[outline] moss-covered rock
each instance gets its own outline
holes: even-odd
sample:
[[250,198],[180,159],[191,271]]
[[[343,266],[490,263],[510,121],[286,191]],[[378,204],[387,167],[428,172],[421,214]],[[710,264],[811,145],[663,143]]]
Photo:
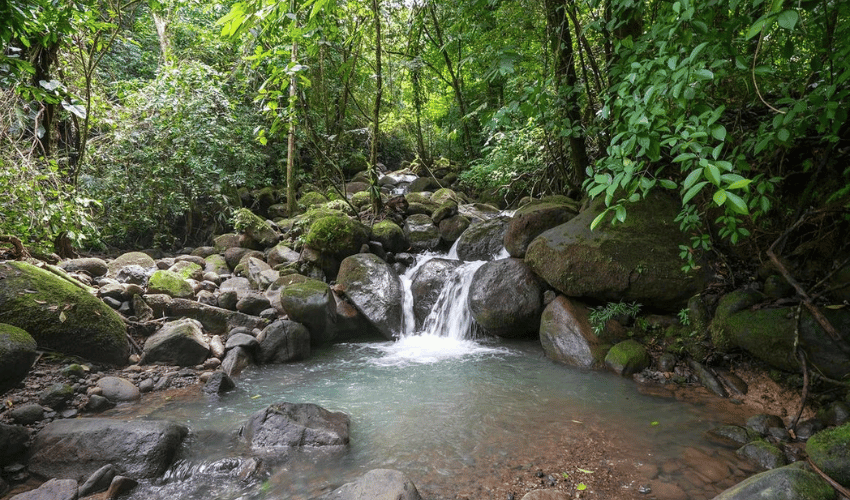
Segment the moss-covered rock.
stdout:
[[177,261],[168,270],[177,274],[184,279],[193,279],[197,281],[203,281],[203,268],[197,263],[186,261]]
[[415,214],[407,217],[403,230],[406,238],[412,250],[417,251],[426,251],[435,249],[440,244],[440,237],[438,229],[429,216],[422,214]]
[[764,300],[765,296],[756,290],[748,289],[740,289],[731,292],[723,296],[719,301],[715,310],[714,317],[710,329],[712,342],[717,349],[725,352],[735,347],[733,342],[726,327],[726,323],[733,314],[746,309]]
[[299,198],[298,203],[299,208],[303,210],[308,210],[313,207],[319,205],[323,204],[329,201],[327,197],[321,193],[314,191],[309,192],[305,193]]
[[231,270],[228,266],[226,261],[223,255],[219,254],[214,254],[205,258],[206,263],[204,268],[205,272],[212,272],[219,275],[229,274]]
[[98,299],[72,283],[38,267],[22,262],[0,262],[0,321],[25,330],[33,337],[40,348],[52,349],[66,354],[79,356],[96,362],[120,365],[126,363],[129,352],[129,343],[127,339],[125,326],[118,314]]
[[355,206],[359,210],[363,209],[370,205],[371,201],[370,195],[368,191],[362,191],[353,194],[350,199],[351,204]]
[[341,259],[359,252],[363,244],[367,243],[369,238],[369,229],[362,224],[344,215],[335,215],[318,219],[313,223],[304,239],[305,245],[328,255]]
[[818,475],[799,463],[767,471],[753,476],[724,491],[714,498],[714,500],[751,500],[755,499],[784,500],[833,500],[836,496],[834,489]]
[[681,231],[675,219],[681,208],[680,200],[658,194],[628,206],[628,214],[624,223],[612,225],[608,217],[591,232],[590,224],[605,208],[601,199],[570,221],[543,232],[530,243],[527,249],[525,259],[536,273],[562,294],[574,297],[587,297],[606,302],[637,301],[645,306],[670,311],[677,311],[686,305],[687,299],[703,289],[706,277],[705,269],[684,273],[678,247],[689,244],[688,236]]
[[736,454],[741,457],[748,459],[765,469],[774,469],[786,465],[787,463],[784,453],[775,446],[763,440],[755,440],[737,449]]
[[409,244],[402,228],[392,221],[388,220],[384,220],[372,226],[372,234],[374,239],[382,244],[385,250],[392,252],[401,252],[407,249]]
[[37,356],[37,343],[26,331],[11,325],[0,323],[0,394],[14,387],[24,379]]
[[509,223],[504,238],[504,246],[512,257],[523,258],[528,246],[533,239],[543,232],[566,222],[576,216],[577,212],[569,205],[549,203],[540,203],[529,206],[529,204],[518,210]]
[[607,367],[616,373],[622,376],[628,376],[641,371],[649,366],[651,361],[649,354],[644,346],[633,339],[629,339],[618,343],[611,347],[605,357],[605,363]]
[[234,227],[242,234],[244,238],[240,240],[240,246],[256,249],[261,249],[271,247],[277,244],[280,238],[278,234],[272,226],[264,219],[247,209],[243,208],[238,210],[234,214]]
[[457,193],[451,189],[447,188],[441,188],[436,191],[431,195],[430,200],[435,203],[441,205],[449,201],[453,201],[456,205],[461,203],[465,201],[462,196]]
[[152,294],[165,294],[175,298],[190,298],[194,297],[194,292],[191,285],[180,275],[170,270],[157,270],[151,277],[148,283],[147,289],[147,293]]
[[820,469],[845,487],[850,487],[850,423],[841,426],[821,431],[808,440],[806,447],[806,451],[809,457]]
[[228,233],[216,236],[213,240],[214,244],[214,248],[217,253],[222,253],[229,248],[238,247],[239,245],[239,235],[235,233]]
[[312,345],[320,345],[331,341],[334,337],[334,330],[330,327],[335,311],[335,302],[328,285],[321,281],[302,277],[295,279],[298,275],[292,275],[292,283],[283,287],[280,292],[280,303],[282,308],[291,320],[305,325],[310,333],[310,337]]

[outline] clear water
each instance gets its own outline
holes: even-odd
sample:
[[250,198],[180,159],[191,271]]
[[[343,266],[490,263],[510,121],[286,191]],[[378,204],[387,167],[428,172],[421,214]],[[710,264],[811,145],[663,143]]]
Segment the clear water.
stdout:
[[[576,370],[549,362],[536,342],[480,342],[425,335],[392,342],[337,345],[319,352],[308,362],[250,368],[237,379],[238,390],[219,399],[210,399],[200,394],[180,396],[171,401],[149,402],[146,417],[184,422],[195,435],[171,479],[164,484],[142,486],[131,498],[161,499],[312,498],[373,468],[393,468],[407,473],[421,489],[450,498],[453,478],[466,469],[471,474],[508,465],[515,450],[546,445],[578,423],[626,436],[633,452],[660,463],[667,457],[675,457],[685,448],[702,442],[701,434],[715,424],[702,409],[684,403],[639,394],[633,382],[607,373]],[[239,483],[231,475],[214,473],[223,458],[247,454],[233,437],[251,413],[281,401],[316,403],[330,410],[347,412],[351,418],[351,446],[346,452],[329,456],[291,454],[270,467],[271,475],[263,484]]]

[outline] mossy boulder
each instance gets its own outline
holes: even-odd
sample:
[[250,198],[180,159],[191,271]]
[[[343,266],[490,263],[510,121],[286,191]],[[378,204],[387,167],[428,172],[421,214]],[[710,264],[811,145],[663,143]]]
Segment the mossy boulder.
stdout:
[[352,205],[359,210],[361,210],[369,206],[371,202],[371,197],[369,191],[360,191],[362,192],[357,192],[351,195],[350,200],[349,200]]
[[512,257],[523,258],[530,242],[542,232],[567,222],[578,214],[571,205],[548,203],[539,203],[519,209],[511,220],[504,237],[504,246]]
[[632,339],[629,339],[618,343],[611,347],[605,357],[605,365],[620,376],[629,376],[639,372],[650,366],[651,360],[649,354],[644,346],[640,343]]
[[402,228],[397,224],[389,220],[384,220],[372,226],[372,235],[375,240],[381,243],[384,249],[391,252],[403,252],[410,246]]
[[206,263],[204,268],[205,272],[211,272],[216,274],[221,275],[229,274],[231,270],[228,266],[226,261],[223,255],[219,254],[214,254],[205,258]]
[[14,387],[24,379],[37,356],[37,343],[26,331],[11,325],[0,323],[0,394]]
[[238,247],[239,245],[239,235],[235,233],[227,233],[220,235],[216,236],[213,240],[215,252],[222,253],[229,248]]
[[28,263],[8,261],[0,264],[0,323],[5,323],[23,329],[33,337],[40,348],[51,349],[70,355],[78,356],[95,362],[120,365],[125,364],[129,355],[129,343],[127,339],[125,325],[117,313],[101,301],[70,281]]
[[459,258],[465,261],[488,260],[502,251],[504,236],[507,230],[509,218],[503,217],[494,217],[494,218],[473,223],[460,236],[457,243],[457,253]]
[[184,279],[192,279],[198,281],[202,281],[204,272],[202,267],[197,263],[186,261],[176,261],[168,270],[177,274]]
[[659,194],[629,205],[625,223],[611,224],[609,216],[591,232],[591,222],[606,209],[601,199],[570,221],[543,232],[530,243],[527,249],[525,259],[535,273],[560,292],[570,297],[585,297],[605,302],[636,301],[647,307],[676,312],[686,305],[688,299],[703,288],[706,278],[704,269],[683,272],[678,246],[689,244],[688,236],[680,230],[675,219],[681,208],[681,201]]
[[435,249],[440,244],[440,238],[439,231],[437,227],[429,216],[424,214],[414,214],[407,218],[404,225],[404,235],[409,243],[410,247],[413,251],[426,251]]
[[453,244],[471,224],[470,220],[466,217],[462,215],[454,215],[440,221],[438,227],[441,240],[449,244]]
[[343,215],[333,215],[318,219],[311,226],[304,240],[305,245],[322,253],[341,259],[359,252],[361,248],[369,239],[369,229],[361,223]]
[[169,270],[158,270],[150,277],[147,288],[147,293],[152,294],[165,294],[175,298],[190,298],[194,297],[194,292],[191,285],[179,274]]
[[264,219],[258,216],[246,208],[243,208],[236,211],[234,215],[234,227],[241,233],[240,240],[240,246],[257,250],[271,247],[277,244],[280,239],[280,237],[276,230]]
[[328,285],[321,281],[304,277],[300,278],[280,290],[280,301],[281,307],[291,320],[303,324],[309,330],[311,343],[315,346],[330,342],[334,339],[334,331],[332,324],[336,311],[334,299]]
[[327,197],[321,193],[315,191],[311,191],[302,195],[298,200],[298,206],[303,210],[308,210],[313,207],[319,205],[323,204],[329,201]]
[[845,487],[850,487],[850,423],[841,426],[832,428],[819,432],[809,439],[806,445],[806,451],[809,457],[820,469]]
[[444,204],[449,201],[454,202],[455,206],[465,201],[462,196],[457,193],[451,189],[447,188],[441,188],[436,191],[431,195],[430,200],[435,203],[440,205]]
[[740,289],[731,292],[723,296],[718,302],[712,322],[709,326],[709,330],[711,334],[712,342],[717,349],[725,352],[735,347],[733,339],[731,338],[727,329],[726,324],[731,316],[738,312],[749,308],[763,301],[765,297],[762,293],[756,290],[748,289]]
[[769,442],[759,439],[746,444],[737,450],[736,453],[739,457],[745,458],[765,469],[775,469],[786,465],[787,461],[783,452],[778,448]]
[[713,500],[752,500],[756,499],[773,500],[832,500],[836,498],[835,490],[824,480],[820,476],[801,464],[798,463],[754,475],[717,495]]

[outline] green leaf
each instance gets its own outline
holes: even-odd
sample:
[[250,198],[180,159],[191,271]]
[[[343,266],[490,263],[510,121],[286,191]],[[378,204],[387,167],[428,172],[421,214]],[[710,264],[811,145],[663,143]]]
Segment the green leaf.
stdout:
[[713,79],[714,74],[713,73],[713,72],[707,69],[700,69],[693,72],[698,77],[702,79],[708,80]]
[[724,126],[719,124],[712,128],[711,133],[712,137],[719,141],[724,141],[726,136],[726,130]]
[[688,175],[683,183],[682,188],[685,190],[690,189],[693,184],[698,180],[702,173],[701,169],[694,170]]
[[591,231],[595,229],[604,219],[610,209],[611,208],[608,208],[598,215],[592,222],[590,226]]
[[576,488],[578,491],[582,491],[586,490],[587,486],[582,482],[577,485]]
[[778,15],[777,19],[779,26],[789,31],[793,31],[799,19],[799,14],[794,10],[785,10]]
[[625,221],[627,212],[626,211],[625,207],[621,205],[617,205],[613,208],[615,208],[615,215],[617,220],[621,223]]
[[720,186],[720,170],[716,165],[712,164],[708,164],[703,170],[704,175],[706,179],[716,186]]
[[747,206],[743,199],[734,193],[726,192],[726,205],[734,211],[739,214],[746,215],[749,213]]
[[590,474],[594,473],[594,471],[581,468],[577,468],[578,471],[585,473]]
[[668,189],[674,189],[678,186],[677,185],[676,183],[670,180],[666,179],[662,179],[658,182],[663,188]]
[[788,129],[784,128],[782,128],[776,132],[777,139],[782,142],[787,142],[790,137],[790,133]]
[[722,206],[725,202],[727,198],[727,196],[726,191],[725,191],[721,189],[716,191],[713,196],[713,200],[718,206]]
[[755,21],[748,31],[746,35],[746,39],[748,40],[761,33],[762,29],[768,28],[775,18],[775,16],[771,14],[760,17],[761,18]]
[[727,186],[727,189],[731,190],[734,189],[741,189],[749,185],[752,181],[753,180],[747,179],[741,179]]
[[708,182],[706,181],[701,181],[688,190],[684,196],[682,200],[683,205],[688,203]]

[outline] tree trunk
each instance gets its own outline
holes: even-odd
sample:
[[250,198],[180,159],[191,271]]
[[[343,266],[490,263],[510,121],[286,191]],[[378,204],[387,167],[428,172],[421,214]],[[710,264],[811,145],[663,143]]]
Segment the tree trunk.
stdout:
[[[297,76],[294,71],[290,77],[289,100],[288,140],[287,153],[286,181],[287,201],[287,208],[288,216],[294,216],[297,210],[296,198],[294,158],[296,153],[295,148],[295,113],[297,94]],[[291,62],[293,66],[296,64],[298,47],[297,41],[293,40],[291,52]],[[294,0],[291,0],[290,11],[294,12]]]
[[162,58],[162,62],[165,63],[169,60],[171,49],[167,31],[169,23],[169,17],[167,13],[163,17],[163,14],[153,10],[152,14],[160,46]]
[[378,185],[377,170],[378,145],[379,133],[379,116],[383,89],[382,84],[381,47],[381,28],[379,0],[372,0],[372,8],[374,17],[375,29],[375,49],[376,71],[376,91],[373,112],[372,137],[369,166],[370,196],[374,215],[377,215],[382,210],[382,202]]
[[570,151],[570,161],[568,167],[563,168],[566,183],[572,188],[578,187],[585,170],[589,164],[578,99],[578,95],[574,88],[578,82],[574,61],[572,39],[564,0],[545,0],[550,43],[555,61],[553,72],[556,86],[559,97],[556,112],[559,121],[568,126],[572,131],[568,139]]

